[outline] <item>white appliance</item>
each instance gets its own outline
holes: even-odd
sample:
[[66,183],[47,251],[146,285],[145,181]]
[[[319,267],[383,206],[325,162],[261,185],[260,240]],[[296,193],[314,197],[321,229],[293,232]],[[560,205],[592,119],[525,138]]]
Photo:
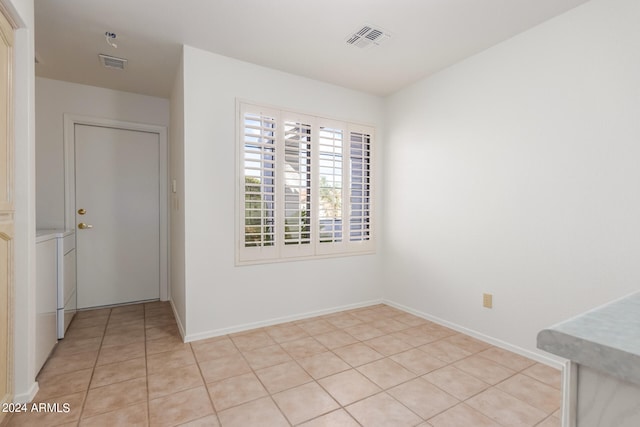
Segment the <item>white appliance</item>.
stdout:
[[57,293],[57,327],[58,339],[62,339],[64,334],[77,310],[77,292],[76,269],[76,249],[75,232],[72,230],[63,232],[58,239],[58,251],[57,260],[58,264]]
[[[77,310],[76,262],[75,235],[74,229],[69,231],[52,229],[43,229],[37,231],[37,242],[41,243],[52,240],[55,240],[55,250],[53,254],[47,256],[43,251],[43,256],[48,257],[52,256],[55,260],[55,281],[54,296],[56,311],[56,333],[57,339],[62,339],[64,334]],[[51,289],[38,289],[44,295],[50,295]],[[42,277],[43,286],[48,286],[45,283],[52,279],[46,277]],[[50,271],[44,270],[42,274],[51,275]],[[51,301],[43,302],[43,305],[49,305]]]

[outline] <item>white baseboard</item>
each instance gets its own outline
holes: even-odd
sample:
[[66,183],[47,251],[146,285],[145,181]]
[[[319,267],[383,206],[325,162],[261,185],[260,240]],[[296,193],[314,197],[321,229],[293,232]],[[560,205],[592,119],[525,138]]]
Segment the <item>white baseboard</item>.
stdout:
[[543,364],[561,370],[565,367],[565,362],[561,361],[530,351],[476,331],[417,310],[411,308],[395,302],[383,299],[383,303],[414,315],[441,325],[478,339],[485,342],[531,359]]
[[29,403],[34,399],[36,395],[39,390],[39,386],[38,382],[34,381],[27,391],[23,393],[16,394],[14,397],[14,403]]
[[214,330],[193,334],[183,335],[184,342],[190,342],[240,332],[246,331],[258,328],[280,324],[333,313],[380,304],[383,302],[381,298],[360,303],[351,304],[325,309],[276,318],[263,321],[255,322]]

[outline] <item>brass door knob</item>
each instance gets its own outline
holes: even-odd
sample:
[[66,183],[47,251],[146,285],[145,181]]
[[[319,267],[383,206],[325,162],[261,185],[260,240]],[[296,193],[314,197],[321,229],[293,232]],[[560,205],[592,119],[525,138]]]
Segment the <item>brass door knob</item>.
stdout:
[[84,215],[86,214],[86,210],[83,208],[80,209],[76,212],[80,215]]
[[89,224],[83,223],[79,223],[78,226],[79,229],[88,229],[93,228],[93,226]]

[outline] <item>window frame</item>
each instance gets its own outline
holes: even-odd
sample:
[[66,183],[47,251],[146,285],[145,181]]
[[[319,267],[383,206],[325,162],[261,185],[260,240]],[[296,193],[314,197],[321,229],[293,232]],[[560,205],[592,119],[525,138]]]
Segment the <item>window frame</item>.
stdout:
[[[376,245],[375,206],[375,128],[371,126],[297,112],[238,99],[236,103],[236,202],[235,211],[236,227],[235,261],[237,266],[298,260],[371,254],[375,253]],[[252,247],[245,246],[245,184],[245,114],[273,117],[275,124],[274,150],[275,164],[275,231],[274,244],[270,246],[259,245]],[[287,186],[285,151],[285,123],[292,123],[310,126],[310,145],[311,217],[309,234],[310,242],[306,244],[285,244],[287,199],[285,195]],[[341,152],[342,167],[341,182],[341,242],[320,242],[320,192],[320,154],[318,149],[321,128],[341,129],[343,133]],[[361,175],[366,182],[366,191],[365,202],[361,200],[360,204],[367,207],[365,215],[359,216],[361,223],[366,223],[366,231],[361,240],[352,240],[351,206],[352,202],[351,167],[352,157],[352,134],[363,135],[363,143],[368,147],[367,156],[361,163],[367,166],[366,172]]]

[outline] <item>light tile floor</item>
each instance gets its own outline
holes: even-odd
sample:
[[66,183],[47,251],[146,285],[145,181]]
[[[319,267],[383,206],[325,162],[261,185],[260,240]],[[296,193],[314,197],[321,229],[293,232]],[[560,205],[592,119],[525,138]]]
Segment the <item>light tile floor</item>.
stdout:
[[560,372],[554,369],[388,306],[378,305],[185,344],[181,340],[168,303],[155,302],[114,308],[79,312],[68,331],[39,375],[40,390],[34,401],[69,405],[71,411],[53,412],[12,414],[9,426],[176,426],[331,426],[514,427],[523,426],[560,427]]

